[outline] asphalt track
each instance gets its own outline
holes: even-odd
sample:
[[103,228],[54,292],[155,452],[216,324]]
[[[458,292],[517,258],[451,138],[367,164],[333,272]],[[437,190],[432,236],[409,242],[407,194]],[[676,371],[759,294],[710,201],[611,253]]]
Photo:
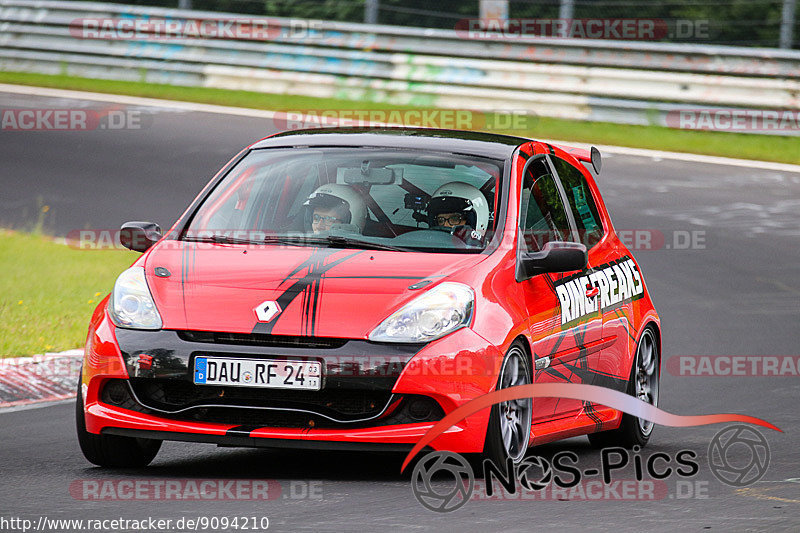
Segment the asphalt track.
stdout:
[[[658,427],[643,457],[659,450],[673,456],[682,449],[696,452],[700,470],[687,484],[675,476],[666,479],[668,494],[654,501],[620,501],[612,497],[595,501],[472,501],[454,513],[438,514],[423,509],[412,496],[408,476],[398,474],[402,457],[393,455],[220,449],[210,445],[167,443],[149,469],[109,471],[91,467],[81,455],[74,436],[72,403],[0,414],[0,518],[126,519],[199,517],[268,516],[271,530],[345,531],[406,530],[474,531],[601,530],[634,531],[797,531],[800,527],[800,452],[798,448],[800,377],[681,377],[663,370],[661,408],[679,414],[734,412],[765,418],[785,431],[761,430],[771,449],[770,465],[762,480],[742,489],[721,484],[708,468],[707,448],[721,425],[686,429]],[[798,355],[796,339],[800,317],[800,174],[785,172],[617,155],[606,159],[599,183],[618,230],[656,230],[670,247],[635,251],[664,325],[664,360],[682,355]],[[271,132],[270,122],[245,117],[160,109],[140,109],[149,116],[140,130],[77,132],[0,132],[0,224],[21,228],[34,224],[39,203],[50,206],[44,226],[58,235],[85,228],[115,228],[128,219],[153,220],[167,228],[216,170],[244,145]],[[84,501],[69,492],[76,480],[135,480],[274,479],[281,485],[280,497],[271,501]],[[107,104],[0,93],[0,108],[104,108]],[[568,449],[577,452],[581,470],[600,466],[600,456],[582,437],[537,448],[534,453],[546,456]],[[689,231],[704,240],[687,249],[677,249]],[[734,452],[736,462],[749,459],[747,448]],[[617,479],[633,479],[633,468],[626,468]],[[312,487],[314,498],[302,498],[304,488]]]

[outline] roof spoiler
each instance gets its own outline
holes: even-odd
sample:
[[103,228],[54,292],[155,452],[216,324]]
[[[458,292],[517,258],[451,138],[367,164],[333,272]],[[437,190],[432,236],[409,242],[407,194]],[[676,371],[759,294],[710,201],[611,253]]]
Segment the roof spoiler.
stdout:
[[590,163],[594,169],[595,173],[599,175],[602,167],[602,158],[599,149],[593,146],[588,150],[582,148],[578,148],[556,145],[557,146],[579,160],[585,162]]

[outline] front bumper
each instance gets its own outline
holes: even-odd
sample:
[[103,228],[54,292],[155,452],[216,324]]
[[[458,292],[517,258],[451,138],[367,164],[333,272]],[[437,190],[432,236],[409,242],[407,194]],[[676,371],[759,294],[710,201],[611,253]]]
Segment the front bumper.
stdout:
[[[235,446],[366,449],[410,449],[442,417],[469,400],[493,390],[502,353],[467,327],[426,345],[389,345],[357,340],[293,339],[281,338],[265,339],[170,331],[138,331],[115,328],[105,312],[91,325],[82,378],[87,431],[94,433],[147,436],[167,440],[185,440]],[[277,395],[264,388],[263,397],[249,388],[208,398],[209,388],[191,384],[193,358],[199,354],[213,354],[217,356],[234,355],[249,357],[314,359],[323,362],[324,381],[317,401],[307,394],[293,398],[289,390]],[[460,422],[434,441],[431,447],[465,453],[482,452],[489,414],[488,408]],[[439,410],[419,423],[401,413],[413,398],[431,399]],[[158,383],[191,391],[177,403],[169,398],[140,392]],[[134,402],[111,402],[105,388],[122,380],[131,389]],[[140,364],[141,353],[152,357],[149,366]],[[342,396],[349,399],[341,405],[327,399]],[[196,387],[202,389],[203,397],[192,396]],[[368,399],[359,405],[350,396]]]

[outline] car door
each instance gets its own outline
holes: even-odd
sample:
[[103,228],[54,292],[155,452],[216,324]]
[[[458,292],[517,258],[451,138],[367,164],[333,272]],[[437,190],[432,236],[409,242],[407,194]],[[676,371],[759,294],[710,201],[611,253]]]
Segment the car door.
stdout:
[[[585,354],[588,348],[601,340],[602,320],[600,316],[587,316],[573,311],[579,304],[586,308],[582,291],[575,295],[580,280],[575,281],[575,273],[557,274],[548,273],[535,275],[530,279],[522,281],[530,323],[529,329],[534,353],[535,382],[584,382],[587,378]],[[520,250],[532,252],[538,251],[549,241],[576,241],[578,235],[562,189],[546,155],[538,155],[529,160],[524,171],[520,200]],[[580,401],[567,399],[541,398],[536,400],[534,411],[534,423],[576,414],[583,408]]]
[[602,202],[596,198],[584,173],[557,154],[549,156],[565,192],[582,241],[587,246],[589,259],[589,279],[598,290],[598,305],[603,317],[602,343],[594,353],[588,355],[592,384],[624,391],[627,383],[631,334],[630,318],[632,301],[643,294],[644,288],[636,263],[616,244],[611,227],[605,228],[601,214]]
[[[596,340],[586,343],[581,358],[576,361],[580,382],[625,391],[627,371],[621,369],[625,362],[629,337],[628,332],[631,300],[626,295],[634,295],[643,288],[638,273],[631,269],[632,261],[622,255],[610,238],[612,231],[607,217],[601,217],[599,204],[584,171],[566,160],[568,156],[558,151],[548,157],[555,171],[567,199],[568,210],[572,213],[580,240],[588,249],[588,269],[576,274],[582,283],[592,288],[595,312],[579,320],[577,335],[581,334],[581,328],[593,328],[600,317],[602,321],[602,334]],[[585,414],[599,421],[600,417],[593,417],[600,407],[587,402],[583,406]]]

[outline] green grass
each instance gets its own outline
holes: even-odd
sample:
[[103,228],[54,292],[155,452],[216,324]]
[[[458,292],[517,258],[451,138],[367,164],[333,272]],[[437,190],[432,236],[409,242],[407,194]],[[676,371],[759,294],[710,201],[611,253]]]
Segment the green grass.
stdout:
[[22,233],[0,229],[0,292],[4,295],[0,299],[0,357],[17,356],[66,350],[82,346],[85,340],[91,315],[97,303],[109,293],[118,274],[130,265],[140,254],[124,250],[106,250],[90,251],[74,249],[38,233]]
[[[632,126],[598,122],[582,122],[543,117],[539,117],[522,130],[501,132],[536,138],[545,138],[579,142],[614,145],[769,161],[800,164],[800,137],[786,137],[715,132],[688,131],[655,126]],[[58,75],[0,72],[0,82],[18,84],[128,95],[259,109],[285,110],[370,109],[382,110],[397,109],[415,109],[411,106],[394,106],[377,102],[266,94],[262,93],[208,88],[183,87],[136,82],[127,82],[81,78]]]

